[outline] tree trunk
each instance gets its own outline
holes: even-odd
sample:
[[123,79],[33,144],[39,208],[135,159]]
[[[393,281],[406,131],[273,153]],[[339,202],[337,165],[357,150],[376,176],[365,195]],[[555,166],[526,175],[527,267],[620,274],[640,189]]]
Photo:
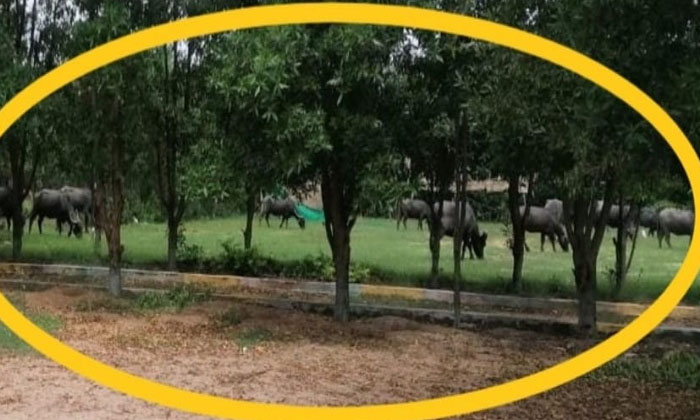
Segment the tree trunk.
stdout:
[[522,292],[522,271],[524,263],[524,255],[525,233],[523,221],[526,215],[521,216],[519,210],[519,181],[518,177],[512,177],[509,179],[508,196],[508,203],[512,229],[513,229],[513,241],[512,246],[513,266],[511,282],[511,287],[516,294]]
[[585,252],[580,255],[575,256],[575,268],[574,268],[578,299],[578,325],[580,333],[585,337],[591,337],[595,335],[597,331],[597,286],[596,263],[596,257]]
[[508,195],[508,205],[513,233],[512,251],[513,261],[513,266],[511,284],[512,290],[516,293],[522,293],[522,272],[524,264],[525,244],[526,235],[525,226],[525,219],[529,216],[530,210],[532,185],[534,176],[530,175],[528,179],[528,186],[524,211],[522,215],[520,213],[519,192],[520,176],[516,175],[509,176]]
[[24,218],[22,214],[22,209],[21,204],[16,210],[12,218],[12,261],[18,261],[21,259],[22,249],[22,244],[24,224]]
[[606,186],[601,213],[597,220],[595,216],[596,201],[590,197],[565,198],[563,215],[568,236],[570,240],[574,265],[574,273],[579,303],[578,315],[579,319],[578,325],[580,333],[587,338],[596,334],[597,330],[596,305],[597,283],[597,258],[604,236],[610,208],[612,202],[613,182],[608,182]]
[[612,299],[617,300],[620,292],[626,280],[627,268],[627,232],[626,225],[621,224],[616,231],[616,236],[613,240],[616,255],[615,262],[614,283],[612,293]]
[[640,228],[640,219],[641,215],[640,212],[640,207],[637,203],[631,207],[631,211],[634,211],[635,218],[634,221],[635,225],[635,229],[632,240],[632,246],[628,260],[626,266],[626,271],[628,272],[630,268],[635,252],[637,240]]
[[336,250],[333,254],[334,263],[336,288],[335,293],[335,320],[346,323],[349,319],[349,270],[350,256],[349,233],[343,226],[339,229],[334,231],[335,248]]
[[[108,289],[112,295],[119,296],[122,290],[121,277],[121,265],[124,248],[121,242],[121,223],[124,205],[124,175],[125,141],[122,133],[116,128],[113,134],[106,136],[109,147],[109,164],[107,170],[102,172],[100,185],[97,189],[97,200],[99,211],[99,221],[104,231],[107,241],[109,257],[109,282]],[[111,124],[115,127],[120,127],[121,119],[121,112],[118,98],[114,98],[112,105]]]
[[461,170],[458,174],[456,186],[457,193],[456,208],[456,220],[453,237],[453,260],[454,264],[453,271],[453,301],[454,323],[455,328],[459,328],[461,317],[461,306],[462,256],[463,232],[465,213],[466,197],[463,190],[464,178],[464,174]]
[[168,219],[168,240],[167,249],[168,261],[167,266],[169,270],[173,271],[177,269],[177,258],[178,236],[179,223],[176,219],[174,214],[169,210]]
[[[99,255],[101,250],[101,245],[102,231],[101,227],[97,226],[95,226],[94,236],[93,249],[95,255]],[[92,219],[95,220],[97,219]]]
[[439,272],[440,250],[440,237],[432,232],[431,233],[430,238],[431,264],[431,269],[429,281],[428,288],[437,288],[439,284]]
[[26,144],[22,144],[21,140],[17,131],[21,128],[17,127],[11,132],[6,135],[8,144],[8,148],[12,181],[11,188],[12,205],[13,209],[12,220],[13,227],[12,240],[12,258],[14,262],[20,260],[22,252],[22,244],[24,224],[24,218],[22,213],[23,191],[25,187],[24,182],[24,170],[26,151]]
[[439,287],[439,272],[440,250],[440,242],[442,235],[442,223],[443,203],[440,199],[438,206],[438,213],[434,212],[434,206],[431,202],[430,214],[431,220],[429,228],[430,230],[429,247],[431,254],[431,269],[427,287],[435,289]]
[[350,245],[350,233],[355,221],[351,216],[348,209],[352,208],[351,198],[345,195],[338,175],[330,169],[326,169],[322,174],[321,190],[324,212],[327,216],[324,224],[327,238],[332,251],[334,266],[334,273],[336,288],[334,313],[336,321],[345,322],[349,321],[349,281]]
[[246,226],[244,232],[244,248],[249,250],[252,246],[253,222],[255,215],[256,193],[250,189],[247,193],[246,208]]
[[106,230],[108,239],[109,253],[109,268],[108,287],[110,294],[117,297],[121,295],[122,288],[121,275],[121,265],[123,250],[120,239],[120,227],[113,228]]

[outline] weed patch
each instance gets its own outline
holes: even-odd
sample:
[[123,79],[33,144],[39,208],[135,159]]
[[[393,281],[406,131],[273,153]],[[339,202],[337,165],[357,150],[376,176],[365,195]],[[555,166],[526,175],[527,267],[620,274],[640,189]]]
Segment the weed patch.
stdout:
[[269,340],[272,336],[272,333],[268,330],[264,328],[255,327],[245,329],[236,334],[234,338],[239,347],[244,348],[249,348],[254,347],[260,344],[261,342]]

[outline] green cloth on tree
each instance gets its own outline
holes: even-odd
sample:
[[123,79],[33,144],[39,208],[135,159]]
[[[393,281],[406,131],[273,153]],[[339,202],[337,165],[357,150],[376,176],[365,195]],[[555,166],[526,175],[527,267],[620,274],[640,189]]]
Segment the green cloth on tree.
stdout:
[[312,208],[300,203],[296,205],[297,212],[305,219],[309,221],[324,221],[325,219],[323,211]]

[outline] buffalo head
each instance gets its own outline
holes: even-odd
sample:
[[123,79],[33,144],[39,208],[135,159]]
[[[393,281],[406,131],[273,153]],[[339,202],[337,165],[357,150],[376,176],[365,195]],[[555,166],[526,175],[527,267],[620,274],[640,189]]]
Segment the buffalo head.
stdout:
[[484,250],[486,245],[486,241],[488,236],[487,232],[483,232],[479,235],[474,235],[473,242],[473,246],[474,252],[479,260],[484,258]]

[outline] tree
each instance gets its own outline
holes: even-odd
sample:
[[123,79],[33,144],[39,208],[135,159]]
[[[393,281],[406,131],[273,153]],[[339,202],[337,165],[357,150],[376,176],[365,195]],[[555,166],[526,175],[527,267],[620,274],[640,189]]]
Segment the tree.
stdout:
[[214,93],[219,121],[226,144],[226,155],[230,162],[228,167],[245,191],[246,203],[246,227],[244,231],[244,245],[246,249],[251,248],[253,221],[258,196],[261,190],[271,190],[279,180],[293,188],[304,179],[297,175],[309,165],[307,153],[315,148],[321,135],[320,112],[305,109],[295,98],[295,89],[299,76],[299,64],[298,59],[305,42],[303,33],[292,27],[282,27],[228,34],[218,42],[212,58],[216,61],[208,83]]
[[[121,292],[121,266],[124,248],[121,242],[121,229],[125,200],[125,179],[131,159],[127,160],[127,137],[132,154],[142,146],[145,139],[140,103],[147,101],[144,95],[146,87],[139,82],[144,82],[145,55],[125,59],[93,73],[74,84],[86,100],[87,109],[82,110],[90,115],[89,119],[100,123],[87,125],[93,137],[92,154],[88,159],[94,159],[96,222],[104,231],[108,246],[109,274],[108,285],[110,293],[118,296]],[[129,32],[138,20],[140,9],[127,7],[135,5],[106,0],[97,10],[87,9],[90,18],[74,26],[73,50],[85,50]]]
[[[572,166],[564,185],[569,194],[565,204],[565,217],[573,251],[575,276],[579,295],[579,325],[585,334],[595,333],[596,259],[604,235],[608,212],[614,200],[619,204],[631,203],[636,206],[644,195],[639,193],[649,189],[644,180],[654,176],[667,177],[658,160],[642,158],[657,145],[650,145],[651,135],[644,135],[649,126],[623,104],[598,88],[578,81],[564,81],[568,76],[559,75],[552,83],[561,89],[559,94],[566,110],[562,118],[569,118],[570,127],[575,127],[576,132],[569,131],[568,137],[577,140],[576,149],[568,152],[569,158],[562,159]],[[565,40],[568,45],[612,67],[653,95],[662,91],[674,66],[684,55],[681,41],[685,33],[689,4],[682,7],[668,7],[667,3],[658,1],[641,4],[632,1],[610,2],[592,0],[583,2],[558,2],[552,5],[553,20],[544,30],[556,39]],[[617,258],[617,292],[622,285],[629,262],[627,258],[623,223],[615,241]],[[597,195],[603,197],[601,216],[596,220]]]
[[350,236],[359,212],[358,203],[362,193],[362,180],[370,176],[371,164],[391,151],[391,140],[387,132],[387,125],[378,117],[380,109],[390,108],[393,74],[389,66],[389,51],[400,38],[401,32],[393,28],[381,28],[370,26],[313,25],[304,28],[307,42],[299,61],[299,94],[306,109],[319,110],[322,114],[323,142],[310,153],[308,179],[320,179],[325,221],[326,236],[332,252],[336,285],[335,298],[335,319],[346,322],[349,317],[349,286]]
[[[22,88],[30,83],[34,78],[58,65],[61,55],[61,48],[66,38],[66,29],[72,21],[74,12],[66,5],[58,1],[36,2],[2,0],[0,6],[0,34],[0,38],[7,47],[3,52],[5,63],[0,69],[0,98],[8,100]],[[22,240],[25,220],[22,211],[22,204],[32,188],[44,145],[44,140],[52,139],[54,122],[51,118],[53,114],[51,100],[47,100],[29,113],[6,132],[3,139],[9,162],[11,177],[11,195],[14,209],[12,213],[13,238],[12,253],[14,259],[20,258],[22,249]]]

